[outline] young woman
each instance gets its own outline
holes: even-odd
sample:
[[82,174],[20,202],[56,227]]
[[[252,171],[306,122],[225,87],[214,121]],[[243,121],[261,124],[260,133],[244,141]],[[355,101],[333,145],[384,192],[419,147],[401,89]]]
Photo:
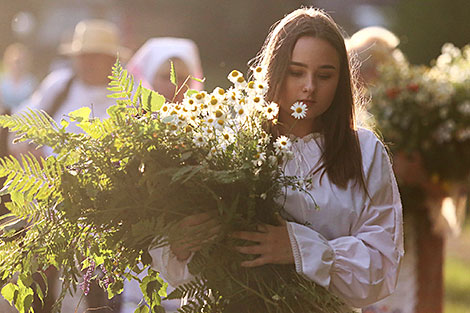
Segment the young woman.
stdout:
[[[400,197],[387,153],[383,145],[371,131],[356,128],[354,86],[344,40],[338,27],[328,15],[319,10],[311,8],[301,8],[287,15],[274,27],[258,57],[257,64],[266,69],[265,79],[269,85],[268,98],[280,104],[278,127],[273,127],[273,132],[290,136],[293,141],[292,150],[294,157],[285,164],[286,174],[299,176],[313,180],[309,190],[311,197],[300,191],[288,190],[286,194],[285,211],[288,218],[281,226],[261,225],[258,232],[238,232],[233,236],[257,243],[251,247],[236,247],[240,253],[258,256],[253,260],[243,262],[241,266],[254,267],[266,264],[294,264],[298,273],[327,288],[352,307],[361,308],[388,295],[394,290],[400,261],[403,254],[402,233],[402,218]],[[179,246],[172,248],[152,251],[154,264],[170,282],[176,285],[191,278],[186,265],[190,259],[191,251]],[[297,101],[307,106],[306,118],[300,120],[294,119],[290,108]],[[316,211],[313,199],[318,203],[320,209]],[[194,220],[187,224],[198,223]]]

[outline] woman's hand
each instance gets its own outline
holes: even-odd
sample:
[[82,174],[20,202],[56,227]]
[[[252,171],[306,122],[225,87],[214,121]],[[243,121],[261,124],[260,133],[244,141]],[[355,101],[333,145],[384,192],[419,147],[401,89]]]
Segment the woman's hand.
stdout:
[[203,244],[215,238],[220,229],[220,225],[218,223],[212,216],[207,213],[202,213],[185,217],[178,226],[183,234],[187,234],[192,238],[176,241],[170,245],[170,249],[180,262],[188,259],[192,253],[200,250]]
[[244,254],[259,255],[259,257],[250,261],[245,261],[241,263],[241,266],[246,267],[254,267],[266,264],[290,264],[294,263],[294,258],[288,232],[287,228],[287,224],[284,220],[280,218],[281,226],[275,226],[266,224],[258,226],[258,232],[246,232],[242,231],[233,233],[232,237],[249,241],[256,242],[256,245],[234,247],[237,251]]

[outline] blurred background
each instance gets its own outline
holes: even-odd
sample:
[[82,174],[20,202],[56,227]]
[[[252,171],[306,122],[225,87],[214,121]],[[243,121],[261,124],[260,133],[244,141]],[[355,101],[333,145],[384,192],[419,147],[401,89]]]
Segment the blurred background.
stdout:
[[306,1],[288,0],[252,1],[247,0],[229,1],[200,0],[196,1],[172,0],[52,0],[45,1],[25,0],[16,1],[0,0],[0,51],[13,42],[22,42],[33,51],[32,71],[40,81],[54,66],[59,66],[60,60],[56,50],[59,44],[70,40],[76,23],[84,18],[105,18],[119,25],[124,45],[135,51],[149,37],[166,36],[185,37],[193,39],[199,47],[208,89],[225,81],[226,74],[234,68],[246,72],[248,60],[254,57],[261,46],[270,26],[288,12],[302,5],[314,5],[326,9],[344,29],[350,35],[362,27],[375,25],[385,26],[399,36],[401,41],[400,48],[413,64],[426,64],[439,55],[441,46],[446,42],[452,42],[459,48],[470,41],[470,2],[466,0],[326,0]]
[[[342,26],[347,34],[351,35],[360,28],[377,25],[387,27],[399,37],[401,49],[411,63],[428,65],[440,54],[442,45],[448,41],[460,48],[470,42],[470,0],[319,0],[313,1],[281,0],[259,1],[239,0],[235,1],[217,0],[58,0],[39,1],[35,0],[0,0],[0,52],[14,42],[23,43],[30,52],[30,71],[38,83],[54,69],[68,66],[69,61],[59,54],[57,49],[60,44],[70,42],[76,24],[83,19],[94,18],[108,19],[119,26],[123,45],[135,52],[148,38],[164,36],[183,37],[193,39],[199,48],[205,79],[205,90],[211,90],[217,86],[225,87],[229,85],[226,76],[234,68],[246,73],[248,69],[247,62],[255,56],[261,47],[271,25],[289,12],[303,5],[311,5],[323,8]],[[470,226],[468,217],[460,237],[448,239],[446,246],[445,275],[445,313],[470,313]]]

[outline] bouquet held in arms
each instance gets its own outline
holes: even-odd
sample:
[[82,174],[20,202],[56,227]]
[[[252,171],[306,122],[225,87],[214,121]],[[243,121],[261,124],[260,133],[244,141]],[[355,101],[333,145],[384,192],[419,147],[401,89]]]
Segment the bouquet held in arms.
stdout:
[[[90,108],[83,108],[70,113],[68,118],[84,131],[80,134],[67,132],[68,121],[62,120],[58,125],[43,111],[31,111],[15,116],[0,116],[0,124],[17,132],[19,140],[52,147],[55,154],[44,159],[25,154],[20,160],[9,157],[0,160],[0,175],[7,178],[3,192],[11,194],[11,202],[5,203],[11,213],[4,217],[0,246],[0,271],[3,296],[22,312],[29,312],[34,293],[42,300],[43,293],[31,276],[52,266],[60,270],[63,287],[60,301],[67,291],[74,290],[84,274],[86,279],[80,284],[85,285],[95,278],[111,297],[121,292],[124,280],[139,280],[144,299],[135,312],[162,312],[161,299],[188,297],[188,303],[180,308],[179,312],[340,312],[343,304],[325,289],[297,274],[293,265],[266,265],[255,268],[244,268],[239,265],[249,257],[235,251],[234,247],[249,244],[230,235],[237,231],[255,231],[260,224],[278,225],[281,212],[284,188],[304,188],[299,179],[283,175],[282,163],[291,156],[289,138],[282,136],[273,139],[268,130],[279,109],[276,103],[264,101],[267,85],[258,78],[264,69],[254,69],[254,81],[247,82],[240,72],[232,71],[228,77],[234,86],[226,90],[217,87],[212,93],[188,90],[182,103],[171,103],[155,92],[140,86],[134,88],[133,80],[117,61],[114,67],[109,89],[117,104],[108,109],[109,119],[90,118]],[[197,243],[199,247],[189,263],[189,270],[195,280],[179,287],[170,295],[166,294],[166,284],[151,267],[149,250],[183,242],[187,244]],[[208,223],[195,227],[182,227],[185,219],[199,215],[210,216]],[[304,108],[299,103],[292,114],[300,118]],[[147,277],[136,276],[144,269],[148,269]],[[11,227],[19,221],[23,223],[23,227]],[[174,71],[170,78],[176,87]],[[92,272],[100,268],[102,275]]]

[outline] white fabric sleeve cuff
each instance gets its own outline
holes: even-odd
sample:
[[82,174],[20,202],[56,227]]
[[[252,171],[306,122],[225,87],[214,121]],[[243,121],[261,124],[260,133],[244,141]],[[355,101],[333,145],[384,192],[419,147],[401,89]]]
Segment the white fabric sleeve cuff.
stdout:
[[176,287],[182,284],[186,283],[190,281],[194,278],[190,273],[188,269],[188,265],[194,255],[194,253],[186,260],[180,262],[177,258],[172,252],[169,246],[164,247],[155,249],[148,251],[152,258],[152,268],[160,272],[163,278],[172,286]]
[[328,288],[330,284],[331,278],[330,272],[335,258],[335,252],[324,237],[317,232],[303,225],[291,222],[287,222],[287,227],[291,244],[295,262],[296,271],[309,279],[326,288]]

